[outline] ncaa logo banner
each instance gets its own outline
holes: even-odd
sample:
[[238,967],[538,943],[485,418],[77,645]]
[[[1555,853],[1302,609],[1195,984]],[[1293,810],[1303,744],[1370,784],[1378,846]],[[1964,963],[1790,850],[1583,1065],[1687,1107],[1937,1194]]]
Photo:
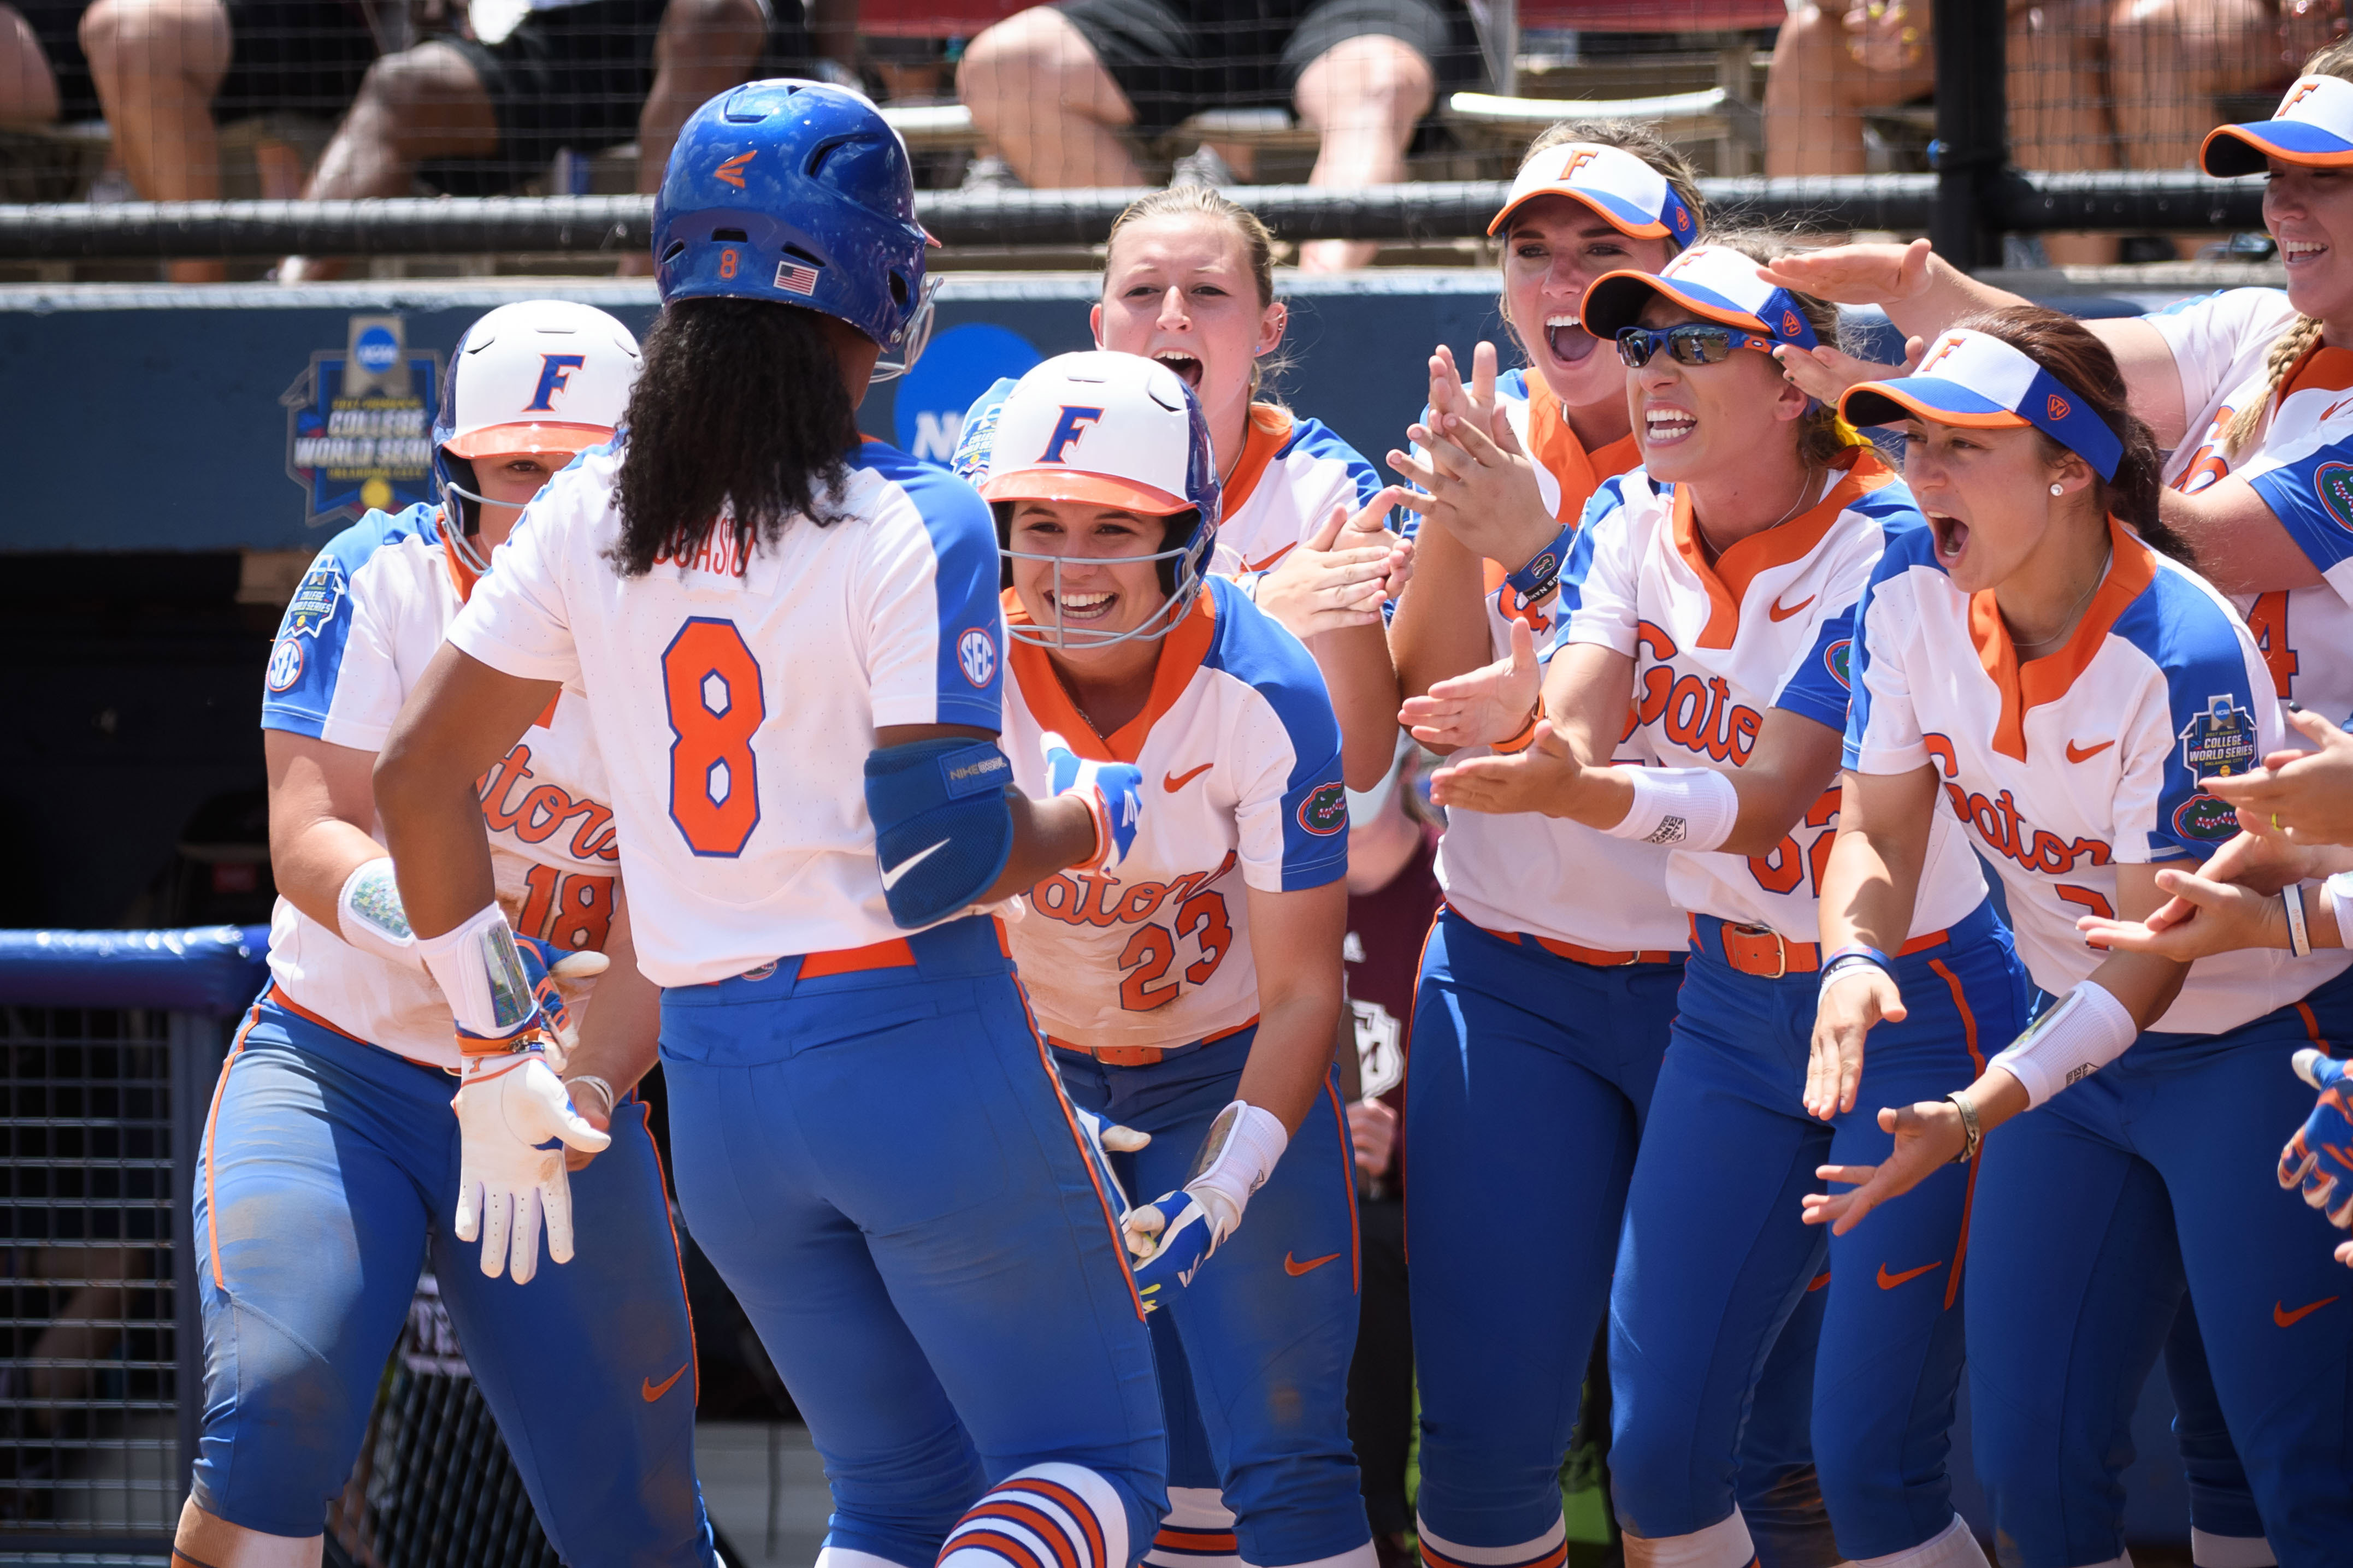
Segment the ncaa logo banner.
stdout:
[[352,315],[343,351],[320,351],[280,399],[288,411],[287,473],[305,492],[305,526],[315,528],[349,521],[369,510],[394,511],[432,499],[430,432],[437,407],[441,363],[438,353],[407,349],[402,316]]

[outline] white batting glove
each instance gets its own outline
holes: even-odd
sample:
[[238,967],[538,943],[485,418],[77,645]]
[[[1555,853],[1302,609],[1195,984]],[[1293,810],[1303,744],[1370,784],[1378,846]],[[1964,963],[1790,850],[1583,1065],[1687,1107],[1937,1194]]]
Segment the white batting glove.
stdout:
[[565,1147],[594,1153],[607,1149],[612,1139],[580,1118],[543,1050],[526,1048],[504,1054],[468,1056],[454,1100],[461,1138],[459,1185],[453,1234],[462,1242],[481,1241],[480,1265],[484,1275],[496,1279],[511,1267],[515,1283],[527,1284],[535,1274],[543,1215],[551,1258],[561,1265],[574,1257],[574,1237]]

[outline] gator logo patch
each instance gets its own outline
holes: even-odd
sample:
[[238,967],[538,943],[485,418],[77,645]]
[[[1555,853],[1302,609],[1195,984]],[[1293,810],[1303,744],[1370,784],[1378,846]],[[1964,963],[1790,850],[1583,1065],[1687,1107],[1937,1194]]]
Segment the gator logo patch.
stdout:
[[1344,785],[1337,781],[1317,785],[1301,803],[1297,815],[1301,826],[1308,832],[1319,836],[1329,836],[1345,831],[1349,826],[1348,804]]
[[2172,825],[2177,837],[2204,842],[2219,842],[2234,837],[2239,830],[2236,811],[2230,804],[2201,791],[2183,803],[2172,815]]
[[1825,649],[1825,663],[1829,672],[1843,689],[1851,689],[1851,668],[1852,639],[1841,639]]
[[2353,532],[2353,465],[2332,461],[2321,465],[2315,472],[2314,482],[2317,498],[2333,521],[2349,532]]

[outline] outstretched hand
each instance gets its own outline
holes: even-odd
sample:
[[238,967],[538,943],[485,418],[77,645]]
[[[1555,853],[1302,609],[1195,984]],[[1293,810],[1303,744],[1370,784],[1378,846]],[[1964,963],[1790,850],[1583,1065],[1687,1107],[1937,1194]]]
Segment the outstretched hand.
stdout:
[[1410,503],[1472,552],[1513,569],[1535,556],[1558,533],[1560,525],[1544,503],[1535,464],[1523,448],[1496,393],[1497,356],[1493,343],[1482,342],[1474,350],[1472,378],[1466,386],[1450,348],[1440,345],[1430,357],[1430,410],[1426,421],[1409,427],[1409,439],[1421,450],[1419,457],[1393,449],[1388,455],[1388,467],[1426,493]]
[[1547,718],[1538,718],[1528,747],[1512,755],[1492,754],[1474,758],[1438,770],[1432,776],[1432,800],[1440,805],[1493,814],[1535,813],[1567,816],[1577,800],[1580,784],[1590,771],[1584,768]]
[[1387,515],[1405,497],[1401,489],[1385,487],[1354,514],[1336,505],[1314,534],[1293,548],[1261,578],[1254,596],[1258,605],[1303,641],[1323,631],[1380,624],[1382,605],[1400,595],[1411,575],[1412,542],[1386,529]]
[[1919,1102],[1902,1109],[1882,1108],[1876,1119],[1881,1129],[1894,1135],[1894,1147],[1887,1159],[1877,1165],[1822,1165],[1816,1174],[1830,1183],[1853,1188],[1846,1193],[1807,1194],[1801,1198],[1802,1221],[1811,1225],[1830,1224],[1833,1236],[1845,1236],[1876,1207],[1908,1192],[1942,1165],[1950,1163],[1967,1143],[1958,1111],[1948,1100]]
[[1915,336],[1906,340],[1904,363],[1894,365],[1863,360],[1826,345],[1808,350],[1793,344],[1779,345],[1771,352],[1786,380],[1817,400],[1835,407],[1844,392],[1865,382],[1896,379],[1913,373],[1926,353],[1926,340]]
[[1759,268],[1759,276],[1775,285],[1839,304],[1859,306],[1900,304],[1923,295],[1929,286],[1932,247],[1925,237],[1908,245],[1864,244],[1831,247],[1793,253]]
[[2253,833],[2279,837],[2295,845],[2353,844],[2353,735],[2316,713],[2299,709],[2289,712],[2286,719],[2318,749],[2308,752],[2282,750],[2264,757],[2263,766],[2237,775],[2202,779],[2200,787],[2238,808],[2241,826]]
[[1853,963],[1841,967],[1820,990],[1802,1100],[1807,1112],[1826,1121],[1852,1110],[1856,1104],[1866,1035],[1879,1021],[1902,1022],[1908,1015],[1894,976],[1875,964]]
[[1506,658],[1431,686],[1427,694],[1405,700],[1398,720],[1421,743],[1445,752],[1511,739],[1530,719],[1540,695],[1541,668],[1535,655],[1532,628],[1524,621],[1512,622],[1510,652]]

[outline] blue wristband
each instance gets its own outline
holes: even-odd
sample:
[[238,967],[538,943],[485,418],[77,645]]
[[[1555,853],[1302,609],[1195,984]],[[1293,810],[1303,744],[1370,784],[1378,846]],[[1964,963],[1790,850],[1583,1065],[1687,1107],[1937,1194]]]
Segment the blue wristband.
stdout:
[[1518,593],[1523,605],[1534,603],[1555,588],[1577,526],[1573,522],[1565,526],[1551,542],[1523,566],[1508,574],[1504,581]]
[[1820,966],[1825,971],[1832,964],[1844,958],[1859,958],[1866,960],[1883,970],[1891,969],[1890,957],[1883,952],[1862,943],[1849,942],[1822,955]]

